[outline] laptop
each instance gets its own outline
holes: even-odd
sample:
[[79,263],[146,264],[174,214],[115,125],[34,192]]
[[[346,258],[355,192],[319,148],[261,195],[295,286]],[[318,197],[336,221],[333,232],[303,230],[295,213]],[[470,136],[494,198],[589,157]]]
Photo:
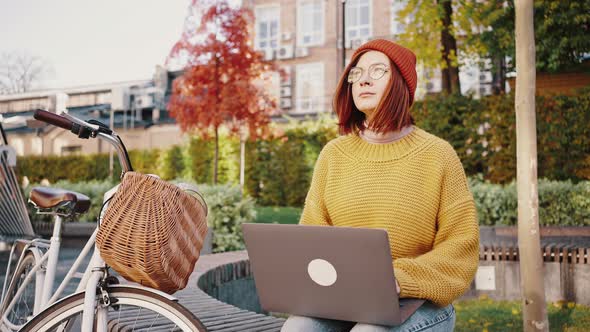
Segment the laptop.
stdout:
[[382,229],[297,225],[244,223],[243,228],[244,238],[250,261],[256,287],[262,308],[267,311],[380,325],[400,325],[424,303],[422,299],[399,299],[396,290],[393,266],[387,232]]

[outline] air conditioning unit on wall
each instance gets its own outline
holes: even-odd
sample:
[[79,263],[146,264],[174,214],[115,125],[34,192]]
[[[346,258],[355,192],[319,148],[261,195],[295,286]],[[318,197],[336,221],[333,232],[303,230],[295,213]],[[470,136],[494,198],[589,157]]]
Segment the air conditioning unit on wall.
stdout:
[[282,86],[280,89],[280,96],[283,97],[291,97],[292,93],[292,91],[291,86]]
[[154,99],[152,95],[147,94],[143,94],[141,95],[135,95],[135,98],[133,104],[134,108],[137,109],[150,108],[154,106]]
[[291,98],[281,98],[280,101],[280,108],[283,109],[291,109],[292,107],[292,102]]
[[287,45],[285,46],[281,46],[278,52],[278,54],[277,58],[282,60],[289,59],[293,58],[294,54],[294,49],[292,45]]

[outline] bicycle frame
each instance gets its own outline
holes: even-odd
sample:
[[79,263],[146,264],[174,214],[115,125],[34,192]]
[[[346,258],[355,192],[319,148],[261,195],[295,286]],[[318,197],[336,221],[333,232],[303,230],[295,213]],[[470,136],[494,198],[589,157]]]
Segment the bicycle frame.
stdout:
[[[71,267],[58,288],[55,292],[51,293],[55,282],[55,273],[57,269],[58,258],[60,246],[59,234],[61,226],[61,220],[56,220],[54,227],[54,235],[48,246],[45,242],[43,246],[49,249],[43,255],[38,247],[40,243],[28,243],[22,253],[31,252],[35,255],[36,261],[35,265],[27,275],[12,300],[8,305],[2,318],[2,323],[14,330],[20,328],[12,324],[6,319],[7,314],[12,310],[18,299],[32,280],[34,274],[37,278],[35,293],[35,303],[33,313],[35,315],[56,301],[60,297],[67,286],[76,273],[82,262],[87,256],[90,250],[95,244],[96,233],[98,229],[96,229]],[[76,289],[76,292],[86,289],[93,266],[104,266],[104,262],[100,258],[96,251],[87,266],[83,276]],[[46,266],[46,271],[42,271],[42,266]]]
[[[10,312],[35,274],[37,278],[35,293],[35,304],[33,312],[35,316],[41,311],[57,301],[71,280],[76,274],[79,267],[90,251],[94,246],[94,252],[77,286],[75,293],[85,291],[84,309],[82,319],[82,331],[92,331],[94,323],[95,307],[98,306],[96,313],[97,331],[106,331],[107,321],[107,309],[95,301],[98,289],[103,290],[102,283],[108,274],[106,264],[102,259],[95,242],[98,231],[97,227],[64,278],[57,290],[52,293],[58,263],[58,259],[61,242],[61,236],[62,216],[56,215],[52,237],[49,241],[43,240],[20,241],[26,245],[16,266],[18,267],[27,251],[32,252],[35,256],[35,266],[29,272],[2,316],[0,322],[12,329],[20,329],[8,321],[6,315]],[[122,168],[122,173],[132,170],[127,153],[119,138],[115,132],[105,132],[100,126],[86,122],[63,113],[62,117],[82,127],[78,133],[79,137],[85,138],[92,136],[106,141],[115,148]],[[169,299],[175,301],[174,297],[153,289],[141,286],[127,286],[146,289],[164,296]],[[108,191],[103,199],[103,205],[116,191],[117,186]],[[10,275],[10,261],[2,293],[2,301],[4,300],[7,280]],[[40,248],[48,249],[43,255]],[[13,246],[10,258],[11,260],[15,246]],[[46,265],[46,271],[40,268]]]

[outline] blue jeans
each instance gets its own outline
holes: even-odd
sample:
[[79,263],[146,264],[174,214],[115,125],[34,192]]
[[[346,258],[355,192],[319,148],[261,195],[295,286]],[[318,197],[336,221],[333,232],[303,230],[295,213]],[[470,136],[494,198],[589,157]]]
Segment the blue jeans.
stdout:
[[308,317],[302,316],[290,316],[282,327],[281,332],[374,332],[439,332],[453,331],[455,324],[456,317],[454,307],[450,305],[446,307],[440,308],[429,302],[425,302],[420,308],[401,325],[392,327],[351,322]]

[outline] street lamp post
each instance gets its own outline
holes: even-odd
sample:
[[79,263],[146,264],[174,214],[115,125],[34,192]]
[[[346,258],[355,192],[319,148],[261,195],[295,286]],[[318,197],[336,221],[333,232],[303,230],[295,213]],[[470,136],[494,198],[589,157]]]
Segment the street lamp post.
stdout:
[[346,27],[345,23],[346,9],[346,0],[341,0],[342,6],[342,36],[341,40],[342,52],[342,68],[344,71],[346,60]]

